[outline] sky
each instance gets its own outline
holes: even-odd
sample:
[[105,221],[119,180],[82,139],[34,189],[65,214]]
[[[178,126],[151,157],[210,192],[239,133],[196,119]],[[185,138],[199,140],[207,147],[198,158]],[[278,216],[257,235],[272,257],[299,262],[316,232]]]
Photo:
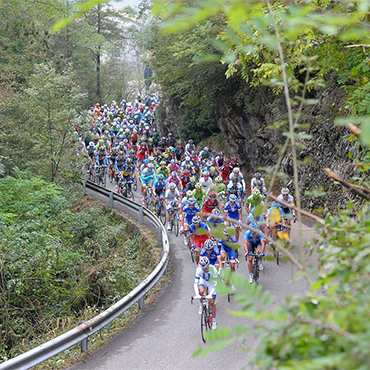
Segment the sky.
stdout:
[[127,6],[137,6],[140,2],[140,0],[123,0],[122,2],[114,1],[110,1],[110,3],[108,3],[117,9],[122,9]]

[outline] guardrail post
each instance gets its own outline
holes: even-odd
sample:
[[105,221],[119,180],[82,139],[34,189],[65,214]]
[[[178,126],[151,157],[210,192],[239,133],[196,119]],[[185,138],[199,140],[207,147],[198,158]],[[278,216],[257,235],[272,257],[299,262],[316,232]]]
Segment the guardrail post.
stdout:
[[83,189],[85,195],[86,193],[86,181],[83,181]]
[[140,310],[144,308],[144,296],[140,298],[138,302],[138,306]]
[[161,246],[162,244],[162,229],[161,227],[157,227],[157,234],[158,246]]
[[110,192],[109,195],[109,207],[112,208],[113,208],[113,192]]
[[140,207],[139,210],[139,221],[142,225],[144,222],[144,218],[143,207]]
[[[88,338],[86,338],[82,340],[81,343],[81,351],[82,353],[87,351],[88,349]],[[83,320],[82,319],[81,324],[85,323],[85,320]]]

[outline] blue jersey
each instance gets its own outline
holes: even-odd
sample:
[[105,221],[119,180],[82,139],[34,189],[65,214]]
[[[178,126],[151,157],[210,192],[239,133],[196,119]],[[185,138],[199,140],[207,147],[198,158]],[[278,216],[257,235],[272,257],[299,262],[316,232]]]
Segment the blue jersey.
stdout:
[[207,219],[207,223],[212,223],[210,224],[214,227],[218,227],[216,226],[220,223],[223,223],[224,221],[220,219],[213,219],[210,215]]
[[[219,244],[221,247],[221,251],[228,253],[230,262],[234,262],[236,258],[236,249],[238,249],[238,242],[236,237],[235,235],[230,237],[228,242],[219,238]],[[235,247],[235,249],[230,246],[228,245],[234,245]]]
[[166,189],[166,184],[167,184],[165,180],[162,180],[162,182],[159,182],[158,178],[154,183],[153,189],[154,188],[156,194],[159,195],[164,194]]
[[[200,222],[200,224],[198,228],[195,228],[194,224],[191,224],[189,228],[190,235],[196,233],[196,230],[201,229],[203,229],[207,232],[204,232],[204,234],[206,234],[210,231],[208,225],[203,222]],[[200,232],[199,235],[202,235],[203,233],[203,232]]]
[[227,202],[224,208],[224,209],[227,213],[227,216],[234,219],[239,220],[239,211],[241,208],[240,204],[237,202],[236,201],[233,205],[229,202]]
[[261,215],[258,216],[256,220],[253,215],[253,214],[250,213],[247,217],[246,219],[246,223],[249,225],[253,223],[255,223],[259,226],[265,224],[265,220],[263,216]]
[[188,205],[183,208],[183,212],[185,215],[185,219],[186,223],[190,224],[192,222],[192,218],[194,217],[196,213],[200,212],[200,208],[196,205],[192,208],[188,207],[190,206]]
[[264,241],[264,238],[258,234],[252,235],[252,232],[249,230],[245,232],[244,240],[248,240],[248,242],[255,244],[260,244],[263,239]]
[[218,259],[220,256],[220,251],[218,247],[216,246],[215,245],[209,254],[206,249],[203,247],[200,252],[200,256],[206,256],[210,260],[210,264],[214,265],[217,263],[218,265]]

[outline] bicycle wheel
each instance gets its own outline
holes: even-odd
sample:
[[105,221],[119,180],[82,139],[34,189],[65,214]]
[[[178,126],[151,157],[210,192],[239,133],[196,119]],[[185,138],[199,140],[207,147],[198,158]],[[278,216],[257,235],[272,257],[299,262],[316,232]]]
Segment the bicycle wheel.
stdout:
[[134,200],[134,195],[131,189],[127,189],[127,198],[132,200],[133,202]]
[[133,186],[133,190],[136,192],[137,191],[138,183],[136,176],[134,179]]
[[101,176],[102,176],[102,185],[105,189],[106,185],[106,174],[104,170]]
[[172,233],[174,226],[173,214],[170,220],[170,232]]
[[192,249],[190,249],[191,259],[194,264],[196,260],[196,258],[195,251]]
[[257,260],[255,256],[255,259],[253,267],[254,280],[256,283],[257,285],[259,277],[259,273],[258,258]]
[[207,332],[209,328],[208,323],[208,311],[206,306],[203,306],[201,317],[201,334],[203,342],[206,343],[205,333]]
[[165,208],[163,204],[161,204],[160,207],[160,215],[159,215],[161,223],[164,225],[166,225],[166,220],[167,220],[166,216],[166,212]]
[[179,233],[179,220],[176,214],[175,213],[174,222],[174,229],[176,237],[178,237]]
[[280,265],[280,260],[281,252],[280,251],[276,251],[276,262],[279,267]]

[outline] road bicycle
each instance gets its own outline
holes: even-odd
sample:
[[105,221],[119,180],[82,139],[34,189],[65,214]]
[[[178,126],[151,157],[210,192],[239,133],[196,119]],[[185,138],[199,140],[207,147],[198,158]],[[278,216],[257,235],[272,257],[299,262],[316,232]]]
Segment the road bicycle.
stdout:
[[[287,245],[290,243],[290,233],[288,232],[288,228],[279,224],[280,225],[276,225],[276,229],[277,231],[275,235],[271,238],[275,241],[278,240],[278,233],[282,233],[286,235],[287,239],[288,240],[284,239],[284,244]],[[273,253],[274,257],[276,260],[277,265],[280,266],[281,257],[283,253],[272,244],[270,244],[273,250]]]
[[202,307],[201,318],[201,334],[202,340],[205,344],[206,342],[205,333],[209,330],[211,330],[212,324],[212,312],[211,308],[210,301],[211,298],[207,298],[203,296],[204,297],[191,297],[191,303],[192,305],[194,300],[199,300]]
[[109,166],[108,170],[108,174],[109,182],[112,183],[115,177],[115,171],[114,164],[111,163]]
[[99,165],[101,166],[96,166],[96,175],[97,183],[100,187],[101,184],[103,187],[106,187],[106,165]]
[[192,262],[195,263],[196,259],[196,255],[195,248],[191,248],[190,246],[189,231],[188,229],[183,229],[181,233],[183,236],[184,241],[184,245],[189,249]]
[[143,202],[146,208],[150,209],[150,208],[152,204],[152,187],[150,185],[146,185],[145,188]]
[[157,201],[155,209],[156,212],[158,217],[159,217],[162,224],[165,225],[166,225],[167,218],[166,213],[166,209],[164,201],[164,196],[162,195],[160,195],[158,200]]
[[129,199],[134,200],[134,194],[132,190],[131,189],[132,180],[128,180],[122,179],[119,184],[120,194]]
[[96,173],[95,170],[95,166],[94,162],[91,162],[88,168],[88,180],[93,181],[91,182],[95,182]]
[[[229,257],[229,253],[227,251],[226,255],[225,260],[222,261],[222,267],[225,269],[230,270],[230,274],[231,273],[231,269]],[[239,251],[237,248],[235,251],[235,266],[236,270],[238,268],[240,263],[239,258]],[[232,293],[228,293],[228,301],[230,304],[232,295]],[[230,283],[229,281],[225,282],[228,286]]]
[[179,225],[178,208],[175,204],[171,204],[171,206],[167,211],[167,212],[170,216],[170,221],[169,219],[170,227],[170,232],[174,232],[176,236],[177,237],[179,233]]
[[257,284],[258,284],[259,276],[259,271],[260,273],[259,266],[259,260],[262,260],[262,258],[264,255],[264,254],[259,252],[255,253],[251,252],[248,252],[247,255],[249,256],[253,256],[253,262],[252,260],[253,270],[252,268],[253,276],[253,281]]

